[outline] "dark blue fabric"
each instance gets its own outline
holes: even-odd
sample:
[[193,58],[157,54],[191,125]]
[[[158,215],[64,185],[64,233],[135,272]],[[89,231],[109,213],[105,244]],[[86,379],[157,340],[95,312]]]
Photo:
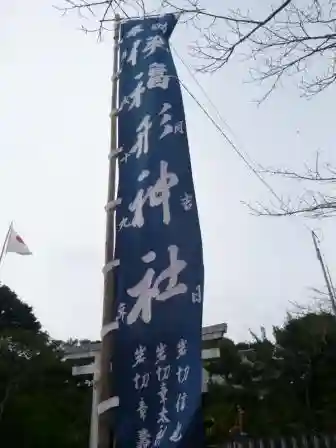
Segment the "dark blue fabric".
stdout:
[[[201,337],[203,282],[203,266],[201,237],[193,183],[181,92],[174,63],[170,52],[168,40],[176,24],[176,16],[169,15],[125,22],[121,25],[118,137],[119,146],[123,148],[118,156],[119,176],[118,198],[122,199],[116,213],[116,245],[115,258],[121,261],[115,272],[115,317],[119,323],[119,329],[114,332],[113,371],[114,393],[119,396],[120,404],[115,413],[115,435],[117,448],[138,448],[161,447],[202,448],[201,389],[202,374],[201,353]],[[159,187],[154,187],[162,173],[161,184],[169,183],[168,199]],[[146,288],[137,286],[147,275],[152,294],[146,298]],[[131,206],[141,190],[144,196],[143,207]],[[148,306],[139,314],[133,306],[143,300]],[[141,103],[135,104],[134,92],[137,86],[141,89]],[[148,125],[148,149],[142,144],[147,140],[143,125]],[[170,276],[170,256],[177,275]],[[166,198],[169,204],[165,211],[162,203]],[[157,76],[153,81],[152,73]]]

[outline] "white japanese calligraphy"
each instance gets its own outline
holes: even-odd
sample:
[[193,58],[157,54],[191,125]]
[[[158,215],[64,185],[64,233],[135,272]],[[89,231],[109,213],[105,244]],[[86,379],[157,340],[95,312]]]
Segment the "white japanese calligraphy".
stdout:
[[144,363],[146,359],[145,355],[146,351],[146,347],[139,345],[139,347],[135,350],[134,357],[135,361],[132,367],[134,368],[140,364]]
[[126,60],[127,56],[127,52],[128,51],[124,50],[121,55],[120,60],[121,65],[122,63],[123,62]]
[[128,219],[127,217],[123,217],[120,221],[118,225],[118,231],[120,231],[124,228],[127,228],[131,226],[131,224]]
[[161,362],[165,361],[167,357],[166,352],[166,348],[167,348],[166,344],[161,343],[157,346],[156,351],[156,363],[157,365],[160,361]]
[[145,179],[150,175],[150,171],[148,170],[143,170],[138,177],[138,181],[141,182]]
[[136,158],[139,158],[142,154],[146,154],[148,153],[149,143],[149,131],[152,127],[152,123],[150,119],[150,115],[146,115],[143,119],[139,125],[136,130],[137,134],[137,138],[136,142],[133,146],[130,151],[130,154],[136,153]]
[[158,395],[160,398],[160,404],[165,405],[167,401],[167,397],[168,389],[165,382],[161,382],[160,387],[160,391],[159,389]]
[[141,105],[142,96],[146,89],[144,85],[143,81],[140,80],[133,92],[128,96],[128,103],[131,99],[128,110],[132,110],[134,108],[139,108]]
[[146,44],[143,50],[144,55],[145,53],[145,58],[146,58],[152,55],[156,52],[156,50],[160,48],[163,49],[165,48],[165,40],[159,35],[154,35],[156,36],[151,36],[146,39]]
[[184,132],[183,125],[183,121],[179,121],[174,126],[171,122],[172,118],[172,114],[170,114],[166,112],[172,108],[172,107],[170,103],[164,103],[162,108],[160,112],[159,111],[159,116],[161,116],[160,126],[163,126],[163,130],[159,138],[159,139],[163,139],[166,136],[170,134],[175,133],[173,134],[179,133],[183,134]]
[[172,107],[170,103],[164,103],[162,108],[159,114],[162,117],[160,122],[160,126],[164,126],[163,132],[162,133],[159,138],[160,139],[164,138],[167,135],[173,132],[173,126],[170,122],[172,118],[172,115],[167,113],[167,111],[171,109]]
[[170,420],[167,415],[168,415],[168,411],[165,407],[164,405],[163,405],[160,412],[159,413],[159,417],[157,421],[158,424],[169,423],[170,421]]
[[126,309],[126,305],[125,303],[121,303],[118,305],[117,314],[116,320],[119,321],[124,322],[124,319],[127,314]]
[[196,288],[196,292],[194,293],[192,293],[192,303],[201,303],[202,300],[201,287],[199,284]]
[[181,429],[182,431],[182,425],[179,421],[173,433],[169,439],[169,440],[173,442],[177,442],[181,440],[182,436]]
[[127,59],[127,62],[131,64],[132,66],[136,66],[139,46],[141,44],[141,40],[138,40],[134,41],[132,48],[129,55]]
[[159,366],[156,371],[157,377],[159,382],[163,381],[168,380],[170,374],[171,368],[171,366],[169,365],[163,367]]
[[[146,192],[142,187],[138,192],[133,202],[128,207],[131,212],[134,212],[134,216],[132,222],[132,227],[142,227],[144,224],[143,208],[146,202],[149,201],[149,206],[154,207],[162,205],[163,213],[163,223],[167,225],[169,224],[171,219],[169,202],[170,194],[170,189],[179,183],[177,175],[171,172],[168,172],[168,163],[165,161],[160,161],[160,176],[154,185],[149,186]],[[143,179],[144,177],[142,172],[138,179]]]
[[119,107],[118,112],[121,112],[125,106],[129,104],[129,100],[128,96],[125,96],[120,103]]
[[187,354],[187,342],[186,340],[181,338],[178,343],[177,346],[177,359],[179,359]]
[[141,24],[137,24],[139,25],[136,25],[129,30],[126,35],[125,38],[135,37],[139,34],[144,31],[143,26]]
[[149,68],[147,86],[148,89],[159,88],[161,88],[165,90],[168,89],[170,77],[167,74],[167,68],[165,64],[161,63],[153,63],[149,65]]
[[[185,268],[187,264],[185,261],[178,259],[178,247],[174,245],[168,247],[169,257],[169,265],[154,281],[155,275],[155,270],[151,268],[147,270],[142,280],[136,285],[134,287],[127,290],[128,295],[138,299],[127,317],[127,324],[130,325],[134,323],[140,316],[145,323],[149,323],[151,319],[152,300],[165,301],[170,298],[177,295],[187,293],[187,285],[183,283],[178,283],[178,276]],[[155,252],[150,252],[144,256],[150,256],[149,261],[145,261],[149,258],[141,258],[145,262],[153,261],[153,254],[156,256]],[[163,281],[166,285],[164,290],[160,292],[160,286]],[[168,280],[168,284],[164,281]]]
[[184,129],[183,127],[184,123],[183,121],[180,121],[176,122],[176,123],[174,127],[174,132],[175,134],[179,133],[182,134],[184,133]]
[[164,115],[166,112],[172,108],[172,105],[169,103],[163,103],[163,105],[161,111],[159,113],[160,116]]
[[137,411],[139,414],[141,420],[143,421],[145,420],[147,415],[148,407],[145,402],[143,398],[144,397],[141,397]]
[[191,367],[187,366],[183,368],[179,366],[176,374],[178,378],[178,382],[181,384],[187,381],[188,376],[189,374],[190,368]]
[[156,23],[152,25],[151,29],[154,31],[159,31],[159,30],[163,32],[164,33],[168,32],[167,31],[168,26],[167,22],[163,23]]
[[151,436],[149,432],[146,428],[144,428],[138,431],[138,438],[136,448],[149,448],[151,444]]
[[192,195],[185,193],[184,196],[181,197],[181,204],[184,210],[187,211],[191,210],[193,205],[192,200]]
[[157,434],[156,435],[154,443],[154,447],[159,447],[163,438],[164,438],[167,428],[167,426],[165,426],[161,425],[159,430]]
[[179,393],[178,396],[176,403],[176,409],[178,413],[181,412],[183,412],[186,407],[187,395],[184,391],[183,393]]
[[124,154],[122,158],[120,160],[121,163],[127,163],[128,158],[132,155],[128,152],[124,152]]
[[144,375],[140,375],[137,373],[133,379],[133,380],[135,384],[135,389],[137,390],[141,390],[147,388],[148,386],[149,381],[150,377],[149,373],[145,373]]

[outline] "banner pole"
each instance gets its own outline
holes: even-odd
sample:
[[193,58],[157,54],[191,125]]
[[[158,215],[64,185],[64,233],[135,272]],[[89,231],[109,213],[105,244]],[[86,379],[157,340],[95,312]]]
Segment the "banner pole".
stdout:
[[[116,159],[113,155],[113,151],[117,150],[117,116],[116,111],[118,103],[118,93],[117,89],[118,85],[118,68],[120,25],[120,16],[116,14],[114,29],[113,60],[112,88],[111,107],[111,125],[110,148],[109,166],[108,189],[108,195],[107,202],[110,203],[115,200]],[[111,375],[111,360],[113,345],[112,337],[112,332],[108,332],[105,336],[102,333],[100,364],[99,395],[99,402],[101,403],[111,398],[113,389]],[[114,297],[114,284],[113,271],[110,270],[104,274],[104,290],[103,309],[102,324],[103,328],[112,322],[112,316]],[[111,448],[112,444],[110,411],[108,410],[99,415],[98,422],[98,448]],[[107,208],[106,227],[105,258],[105,266],[114,259],[115,217],[114,211]]]
[[12,228],[13,222],[11,222],[5,238],[1,251],[0,256],[0,265],[1,267],[6,251],[6,249],[8,241]]
[[335,316],[336,316],[336,311],[335,292],[333,286],[331,282],[331,278],[328,275],[328,269],[325,264],[319,247],[316,235],[314,231],[310,232],[312,233],[313,242],[317,256],[318,259],[320,263],[327,288],[332,310]]

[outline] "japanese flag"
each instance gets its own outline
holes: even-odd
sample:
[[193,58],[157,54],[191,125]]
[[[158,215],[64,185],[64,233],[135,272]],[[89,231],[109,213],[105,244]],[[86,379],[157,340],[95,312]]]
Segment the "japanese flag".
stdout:
[[28,247],[23,240],[16,232],[13,228],[14,227],[11,227],[9,232],[7,245],[6,250],[7,253],[10,252],[16,253],[22,255],[30,255],[32,254]]

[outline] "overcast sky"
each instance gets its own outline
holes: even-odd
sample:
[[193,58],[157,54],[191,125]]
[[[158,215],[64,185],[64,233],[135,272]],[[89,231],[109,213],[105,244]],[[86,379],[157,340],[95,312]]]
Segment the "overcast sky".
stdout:
[[[51,0],[12,0],[0,6],[0,201],[1,207],[0,238],[4,238],[11,220],[34,254],[31,258],[9,253],[0,271],[1,281],[14,289],[21,298],[34,307],[35,313],[52,336],[59,338],[77,337],[95,339],[99,337],[102,301],[102,273],[105,232],[105,211],[107,183],[112,50],[110,37],[98,45],[93,35],[86,36],[78,30],[80,21],[76,14],[64,18],[53,8]],[[269,201],[269,192],[246,168],[223,138],[189,97],[185,96],[185,109],[204,248],[205,280],[204,324],[228,323],[229,337],[246,339],[249,327],[258,332],[262,324],[268,329],[282,321],[291,301],[308,302],[310,297],[309,287],[322,285],[323,281],[306,224],[323,232],[323,246],[332,272],[336,269],[334,220],[311,222],[296,218],[277,219],[253,217],[243,202]],[[233,139],[256,163],[296,168],[313,161],[313,154],[318,148],[326,159],[331,160],[335,138],[335,87],[309,101],[300,98],[292,79],[259,108],[253,100],[263,93],[262,87],[243,82],[247,77],[247,66],[237,60],[215,75],[197,75],[200,81],[234,132]],[[188,46],[194,37],[192,31],[181,24],[174,33],[173,44],[190,65],[196,63],[188,54]],[[204,98],[185,68],[176,60],[181,78],[203,103]],[[286,183],[269,179],[277,192],[292,192]]]

